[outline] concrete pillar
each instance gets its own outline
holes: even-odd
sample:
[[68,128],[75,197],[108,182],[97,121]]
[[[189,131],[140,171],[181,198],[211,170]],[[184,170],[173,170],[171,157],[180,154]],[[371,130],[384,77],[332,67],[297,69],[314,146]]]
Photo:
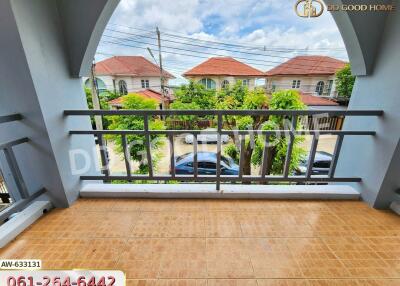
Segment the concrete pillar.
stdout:
[[[31,142],[20,146],[15,149],[19,165],[31,193],[46,187],[53,203],[58,207],[66,207],[77,198],[82,184],[78,176],[72,173],[69,155],[70,150],[78,149],[91,154],[95,146],[93,137],[70,137],[68,131],[72,129],[91,129],[90,118],[65,118],[62,113],[66,109],[86,109],[87,106],[81,80],[78,76],[89,67],[102,32],[107,21],[118,2],[102,0],[98,1],[88,0],[79,1],[27,0],[1,0],[0,5],[0,75],[0,116],[19,112],[24,116],[23,121],[0,126],[0,143],[22,137],[29,137]],[[93,174],[97,173],[92,163],[88,173]]]
[[[400,15],[397,11],[390,13],[376,12],[365,14],[361,17],[360,13],[332,13],[342,34],[350,57],[350,61],[353,66],[353,72],[358,75],[351,99],[349,109],[377,109],[385,111],[383,118],[346,118],[343,130],[376,130],[378,134],[374,137],[347,137],[344,141],[342,151],[338,163],[337,176],[354,176],[362,178],[362,182],[354,185],[361,193],[364,200],[374,207],[387,209],[396,197],[396,192],[400,187],[400,148],[399,144],[400,134],[400,102],[398,78],[400,63],[399,49],[400,45]],[[395,0],[394,4],[399,8],[400,0]],[[354,38],[349,34],[354,33]]]

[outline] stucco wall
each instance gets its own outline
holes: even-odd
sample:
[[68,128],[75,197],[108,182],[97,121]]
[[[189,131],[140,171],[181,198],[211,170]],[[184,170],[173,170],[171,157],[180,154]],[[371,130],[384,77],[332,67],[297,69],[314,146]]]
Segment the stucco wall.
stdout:
[[317,76],[299,76],[275,76],[267,77],[267,90],[272,90],[273,86],[276,86],[275,90],[289,89],[293,89],[292,84],[293,80],[300,80],[301,82],[300,88],[297,89],[304,92],[311,93],[317,95],[317,93],[315,92],[318,81],[323,81],[325,85],[324,91],[329,84],[329,80],[333,81],[331,90],[330,94],[325,96],[335,97],[337,93],[336,90],[335,79],[335,75]]
[[216,82],[216,86],[217,90],[221,89],[222,85],[222,83],[224,80],[228,80],[230,84],[231,85],[235,84],[236,81],[239,80],[249,79],[250,80],[249,85],[249,89],[254,89],[256,85],[256,77],[242,77],[224,76],[190,76],[186,77],[188,80],[192,80],[196,82],[197,82],[205,78],[208,78],[213,80]]
[[[388,208],[391,201],[396,198],[395,191],[400,188],[400,149],[399,145],[400,131],[400,114],[399,110],[400,102],[398,78],[400,63],[399,49],[400,45],[400,14],[396,11],[388,16],[377,56],[375,62],[375,66],[372,74],[365,76],[359,76],[356,81],[350,103],[349,109],[382,109],[385,113],[383,118],[349,118],[345,120],[344,130],[376,130],[378,134],[374,137],[348,137],[344,140],[343,147],[338,163],[337,176],[357,176],[362,178],[363,183],[353,185],[361,191],[363,199],[373,206],[380,208]],[[377,24],[365,17],[363,29],[367,30]],[[399,8],[400,0],[396,0],[395,3]],[[372,34],[364,33],[365,36],[372,37]]]
[[[141,80],[149,80],[149,88],[154,90],[157,91],[161,91],[160,84],[160,78],[158,77],[139,77],[119,76],[97,76],[97,78],[101,79],[105,84],[108,90],[112,91],[114,90],[113,81],[114,79],[115,81],[115,85],[117,93],[119,90],[118,82],[121,80],[125,80],[127,84],[128,92],[136,92],[144,89],[141,84]],[[169,85],[169,81],[168,78],[165,82],[165,85]],[[85,77],[81,79],[85,82],[89,78]]]
[[[66,109],[87,109],[82,79],[72,77],[75,71],[79,71],[84,56],[93,57],[97,43],[93,40],[100,31],[94,27],[103,26],[118,2],[113,0],[108,1],[100,0],[95,2],[86,0],[74,1],[74,5],[69,1],[35,0],[5,0],[0,2],[0,62],[0,114],[21,113],[25,119],[21,122],[16,122],[1,126],[0,139],[5,142],[14,138],[29,137],[32,141],[14,149],[25,180],[31,193],[43,187],[47,189],[52,202],[58,207],[66,207],[76,199],[83,184],[77,174],[73,174],[69,155],[71,150],[81,150],[90,155],[95,147],[93,136],[70,136],[68,132],[73,129],[91,129],[89,117],[65,117],[62,112]],[[83,51],[74,46],[74,50],[67,47],[74,41],[68,41],[67,29],[78,43],[83,43]],[[78,15],[72,10],[85,8],[87,4],[94,9],[85,11],[85,18],[73,19]],[[81,22],[80,30],[75,33],[71,30],[75,26],[68,21]],[[95,165],[91,164],[88,174],[96,174]],[[78,167],[84,163],[81,156],[77,161]],[[88,52],[85,45],[90,45],[93,49]],[[111,11],[104,12],[105,7]]]

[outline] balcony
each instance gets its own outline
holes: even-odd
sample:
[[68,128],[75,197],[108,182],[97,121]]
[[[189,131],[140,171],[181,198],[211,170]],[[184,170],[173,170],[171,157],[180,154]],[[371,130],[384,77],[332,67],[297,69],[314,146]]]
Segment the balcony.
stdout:
[[[173,116],[173,111],[88,111],[82,88],[81,77],[86,76],[105,27],[118,1],[0,1],[0,33],[2,37],[0,57],[0,162],[11,204],[0,212],[0,258],[42,259],[45,269],[89,268],[94,269],[120,269],[126,272],[129,286],[138,285],[398,285],[400,280],[400,222],[398,216],[388,208],[399,200],[400,125],[397,75],[400,63],[398,53],[400,18],[398,13],[364,13],[363,18],[343,10],[334,15],[346,45],[354,74],[358,76],[348,111],[243,111],[179,111],[184,113],[215,116],[218,130],[208,133],[218,137],[215,174],[203,175],[193,170],[193,174],[183,175],[175,173],[159,174],[153,168],[149,136],[161,134],[168,140],[171,159],[168,165],[174,167],[176,150],[173,137],[185,133],[200,136],[200,130],[152,130],[146,122],[153,117]],[[240,157],[238,175],[226,175],[221,172],[222,135],[232,136],[241,150],[242,142],[256,133],[265,138],[283,133],[289,145],[280,174],[267,174],[262,167],[260,172],[245,175]],[[85,174],[73,174],[69,154],[71,150],[94,151],[96,137],[101,147],[109,134],[123,138],[135,133],[144,137],[145,156],[151,170],[146,174],[136,175],[126,155],[124,174],[110,173],[105,149],[100,147],[100,170],[91,167]],[[327,175],[314,175],[311,167],[301,177],[290,171],[293,139],[306,134],[312,138],[308,160],[310,167],[322,137],[329,134],[337,137],[332,162]],[[269,131],[227,129],[224,125],[225,116],[241,116],[257,113],[285,117],[289,122],[287,128]],[[92,130],[89,116],[141,116],[145,123],[141,130]],[[342,130],[319,129],[301,130],[295,127],[298,117],[315,115],[346,117]],[[268,153],[262,152],[262,166],[269,160]],[[158,181],[158,184],[141,184],[137,181]],[[193,153],[198,154],[198,145],[193,144]],[[114,184],[117,179],[125,184]]]

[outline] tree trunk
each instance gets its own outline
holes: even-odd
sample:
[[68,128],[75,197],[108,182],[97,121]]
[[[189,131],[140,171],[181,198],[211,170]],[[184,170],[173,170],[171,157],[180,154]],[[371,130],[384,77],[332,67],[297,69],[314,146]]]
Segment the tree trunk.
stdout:
[[267,148],[267,154],[266,171],[266,175],[270,175],[272,171],[273,159],[275,158],[276,154],[277,151],[275,146],[272,146]]
[[247,144],[246,148],[245,149],[244,159],[243,166],[243,174],[246,175],[251,175],[251,159],[253,151],[251,144]]

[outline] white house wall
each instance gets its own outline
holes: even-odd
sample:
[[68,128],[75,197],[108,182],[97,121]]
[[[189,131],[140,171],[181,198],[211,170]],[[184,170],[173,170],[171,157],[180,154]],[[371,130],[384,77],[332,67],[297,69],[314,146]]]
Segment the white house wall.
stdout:
[[[158,77],[140,77],[120,76],[97,76],[97,78],[101,79],[105,84],[108,90],[113,91],[114,91],[114,79],[115,81],[115,86],[117,93],[119,90],[119,84],[118,84],[120,80],[124,80],[126,82],[128,91],[129,93],[134,92],[136,92],[144,89],[141,84],[141,80],[149,80],[149,88],[155,90],[155,91],[159,91],[161,90],[160,85],[160,78]],[[166,80],[165,84],[169,86],[169,80]],[[83,82],[87,82],[85,81],[89,78],[83,78]]]
[[198,82],[203,79],[208,78],[213,80],[216,82],[216,86],[217,90],[221,89],[222,85],[223,80],[228,80],[230,84],[231,85],[235,84],[236,81],[241,80],[249,79],[249,89],[254,89],[256,86],[256,81],[257,77],[242,77],[224,76],[188,76],[187,79],[192,80],[195,82]]
[[267,81],[266,85],[268,90],[272,90],[272,87],[275,86],[275,90],[289,89],[293,89],[292,84],[293,80],[300,80],[301,82],[299,90],[304,92],[311,93],[317,95],[317,93],[315,92],[318,81],[322,81],[325,83],[324,90],[327,86],[329,80],[333,80],[332,91],[331,89],[330,97],[335,97],[337,93],[336,88],[335,82],[335,78],[334,74],[329,76],[277,76],[267,77]]

